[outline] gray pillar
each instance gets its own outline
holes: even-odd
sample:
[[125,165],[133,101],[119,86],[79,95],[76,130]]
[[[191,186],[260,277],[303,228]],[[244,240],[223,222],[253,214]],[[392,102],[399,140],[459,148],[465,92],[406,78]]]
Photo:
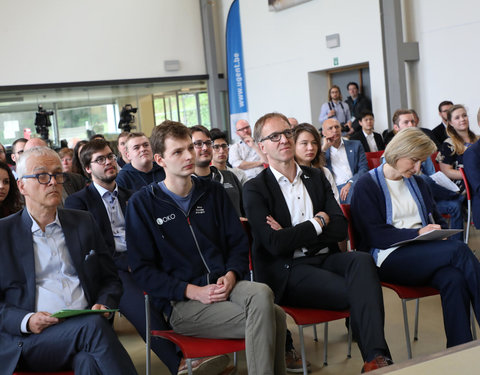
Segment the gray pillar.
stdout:
[[418,42],[403,43],[403,36],[401,2],[400,0],[380,0],[380,4],[383,44],[385,75],[387,98],[387,113],[389,120],[389,128],[391,128],[390,120],[394,111],[400,108],[407,108],[408,104],[405,62],[415,61],[419,60]]
[[225,92],[227,87],[225,79],[220,79],[218,74],[217,57],[215,41],[213,13],[213,8],[216,4],[210,0],[199,0],[201,13],[204,47],[206,65],[209,78],[208,81],[208,89],[210,116],[212,127],[217,127],[221,129],[226,129],[225,124],[225,115],[222,110],[222,103],[221,98],[222,92]]

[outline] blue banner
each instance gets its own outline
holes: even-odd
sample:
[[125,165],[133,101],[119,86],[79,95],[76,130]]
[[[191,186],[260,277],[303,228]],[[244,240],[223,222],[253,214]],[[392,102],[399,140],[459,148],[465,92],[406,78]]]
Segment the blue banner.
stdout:
[[248,120],[248,108],[246,92],[246,85],[244,71],[244,63],[242,45],[242,37],[239,8],[239,0],[234,0],[231,6],[228,15],[226,29],[226,50],[227,72],[228,84],[229,106],[232,135],[235,134],[235,123],[240,119]]

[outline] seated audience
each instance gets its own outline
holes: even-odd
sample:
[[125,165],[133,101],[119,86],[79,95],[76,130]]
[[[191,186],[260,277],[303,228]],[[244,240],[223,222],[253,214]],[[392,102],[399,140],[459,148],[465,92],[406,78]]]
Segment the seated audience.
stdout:
[[274,304],[272,291],[266,285],[245,280],[248,274],[248,241],[237,214],[224,188],[212,181],[194,177],[195,150],[188,128],[177,122],[167,121],[153,129],[151,140],[155,161],[164,168],[166,176],[163,181],[151,183],[147,189],[142,189],[131,197],[127,206],[126,233],[129,263],[138,285],[150,295],[153,307],[167,315],[174,331],[184,335],[215,338],[245,338],[247,367],[250,374],[285,374],[285,362],[284,351],[286,326],[284,310]]
[[9,166],[5,163],[0,161],[0,218],[8,216],[18,211],[22,208],[20,193],[17,186],[16,180]]
[[417,129],[402,129],[387,146],[385,152],[385,163],[360,178],[353,197],[351,208],[357,234],[358,250],[369,252],[376,263],[381,281],[412,286],[430,286],[439,290],[441,296],[447,340],[447,348],[473,340],[470,328],[470,305],[472,303],[476,317],[480,317],[480,264],[467,245],[460,241],[418,241],[395,247],[397,242],[413,239],[417,236],[446,226],[445,222],[437,210],[429,190],[421,178],[415,175],[420,171],[421,162],[427,159],[436,148],[435,144],[427,136]]
[[[463,162],[468,182],[469,183],[472,195],[472,203],[473,219],[476,229],[480,228],[480,142],[476,142],[464,152],[463,158]],[[477,114],[477,122],[480,127],[480,108]]]
[[133,364],[105,316],[110,314],[83,315],[65,319],[56,318],[51,314],[64,309],[80,309],[103,310],[117,307],[122,291],[122,287],[113,262],[100,232],[91,215],[83,212],[57,208],[61,201],[61,190],[65,178],[58,153],[46,147],[37,147],[24,152],[17,165],[19,189],[25,199],[24,209],[0,221],[0,327],[0,357],[2,374],[11,374],[17,371],[53,372],[71,370],[80,375],[137,374]]
[[364,111],[358,115],[358,123],[361,129],[350,136],[350,140],[356,140],[360,141],[366,153],[367,152],[374,152],[381,151],[385,149],[385,145],[382,136],[378,133],[374,131],[374,116],[372,112],[368,111]]
[[463,166],[463,155],[466,149],[467,149],[479,139],[470,129],[468,116],[465,107],[457,104],[451,107],[447,114],[448,125],[447,126],[447,133],[449,137],[442,145],[439,152],[438,157],[440,168],[443,173],[457,184],[462,191],[465,189],[460,171],[458,169]]
[[127,138],[130,133],[125,131],[122,131],[118,136],[117,140],[117,144],[118,152],[121,154],[117,156],[117,164],[121,169],[126,164],[130,162],[127,156],[126,151],[126,142]]
[[89,141],[83,140],[79,141],[78,141],[74,147],[74,153],[72,163],[72,172],[75,173],[79,174],[84,177],[86,183],[90,182],[90,178],[86,172],[84,170],[81,164],[80,153],[83,146]]
[[365,152],[360,141],[352,140],[343,140],[341,136],[341,127],[339,122],[334,119],[327,119],[323,124],[322,130],[324,138],[323,139],[322,151],[325,152],[327,166],[334,176],[336,185],[339,191],[341,203],[349,203],[353,192],[355,183],[361,175],[368,171],[368,164],[366,159]]
[[248,180],[247,176],[244,171],[239,168],[233,168],[227,165],[228,161],[229,153],[229,148],[228,137],[226,133],[217,128],[215,128],[210,130],[210,133],[213,144],[212,145],[213,150],[212,165],[216,167],[219,170],[227,170],[233,172],[236,176],[242,185]]
[[58,152],[61,160],[62,162],[62,167],[64,172],[72,172],[73,162],[73,157],[74,153],[72,149],[68,148],[61,148]]
[[208,129],[201,125],[197,125],[189,128],[196,155],[195,158],[195,175],[201,178],[219,182],[225,189],[239,217],[246,217],[243,210],[242,189],[242,185],[234,173],[227,170],[219,170],[214,166],[210,164],[212,160],[212,142],[210,133]]
[[[338,243],[347,237],[347,221],[334,197],[328,181],[323,173],[316,168],[298,166],[294,160],[294,132],[285,116],[278,113],[269,113],[257,120],[254,132],[255,140],[268,159],[269,167],[255,178],[247,182],[244,187],[245,207],[253,236],[253,258],[255,277],[258,281],[267,283],[274,291],[276,303],[289,306],[338,310],[349,309],[353,334],[359,338],[358,344],[365,363],[361,371],[369,371],[392,363],[384,334],[384,310],[382,293],[375,266],[370,256],[357,252],[339,252]],[[339,125],[337,120],[327,120]]]
[[119,186],[134,192],[151,183],[161,181],[165,178],[165,174],[162,168],[153,161],[153,155],[149,139],[142,133],[134,132],[128,134],[125,145],[127,157],[130,161],[130,163],[124,166],[119,173],[116,181]]
[[420,119],[418,114],[415,109],[409,109],[409,110],[412,114],[414,118],[415,123],[415,127],[419,128],[422,131],[434,142],[438,150],[440,148],[441,144],[439,143],[438,142],[436,137],[430,129],[420,127]]
[[[418,114],[414,110],[406,109],[399,109],[395,111],[392,117],[393,127],[392,131],[384,130],[383,135],[385,145],[387,145],[394,136],[401,130],[408,127],[417,127],[419,121]],[[423,132],[431,139],[435,142],[436,140],[431,130],[423,128],[418,128]]]
[[321,139],[320,134],[316,128],[312,125],[307,123],[301,123],[295,129],[294,137],[295,145],[295,160],[300,166],[304,166],[316,168],[321,168],[330,184],[335,198],[339,204],[340,200],[339,193],[333,176],[329,169],[325,167],[326,163],[325,156],[322,152],[320,147],[321,143]]
[[[12,152],[11,157],[13,162],[16,163],[18,162],[19,158],[23,152],[24,151],[24,147],[28,140],[25,138],[20,138],[15,140],[12,144]],[[12,166],[11,168],[13,173],[16,179],[16,166]]]
[[448,111],[454,104],[450,101],[446,100],[441,102],[438,107],[439,116],[441,117],[441,123],[435,127],[432,131],[437,140],[437,144],[441,146],[448,137],[446,130],[448,122],[447,115]]

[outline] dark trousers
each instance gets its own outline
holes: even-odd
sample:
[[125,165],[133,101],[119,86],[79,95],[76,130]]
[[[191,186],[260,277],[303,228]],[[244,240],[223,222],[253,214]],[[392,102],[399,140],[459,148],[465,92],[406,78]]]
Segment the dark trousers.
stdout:
[[[123,293],[119,305],[120,312],[130,321],[144,340],[146,339],[145,312],[144,305],[145,305],[143,292],[139,287],[128,270],[126,253],[119,255],[117,252],[114,258],[123,287]],[[154,352],[168,368],[172,374],[177,374],[181,357],[181,353],[172,342],[158,337],[153,337],[151,343],[151,347]],[[167,330],[172,328],[167,323],[163,315],[151,307],[151,328],[155,330]]]
[[382,292],[375,265],[371,256],[366,253],[348,252],[350,253],[337,253],[329,255],[299,258],[294,260],[285,293],[282,299],[281,304],[299,307],[339,310],[350,309],[353,334],[358,338],[358,343],[363,359],[369,361],[379,354],[390,356],[389,349],[384,337],[384,309]]
[[42,333],[29,335],[19,339],[22,343],[22,352],[18,366],[19,370],[30,371],[42,371],[49,372],[74,369],[75,375],[96,375],[109,374],[132,375],[137,373],[129,355],[119,341],[109,322],[101,315],[86,315],[67,319],[63,322],[45,329]]
[[472,340],[470,325],[470,303],[473,307],[478,321],[480,317],[480,264],[467,245],[460,241],[431,241],[423,243],[416,243],[398,248],[386,258],[379,269],[380,278],[384,281],[412,286],[427,285],[439,289],[442,303],[445,330],[447,338],[447,347],[458,345]]

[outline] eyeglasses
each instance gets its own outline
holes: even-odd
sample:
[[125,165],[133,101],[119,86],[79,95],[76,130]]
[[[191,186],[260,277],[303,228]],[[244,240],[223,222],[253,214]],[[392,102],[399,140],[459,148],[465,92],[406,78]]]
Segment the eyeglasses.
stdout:
[[250,128],[250,125],[248,125],[244,127],[236,130],[237,132],[241,132],[245,131]]
[[203,147],[204,145],[208,148],[212,147],[212,143],[214,143],[210,140],[204,141],[199,140],[194,142],[193,143],[194,147],[198,149],[204,148]]
[[225,150],[229,148],[229,145],[225,143],[221,144],[215,144],[212,146],[214,150],[218,151],[218,150],[222,149]]
[[51,174],[44,172],[40,173],[31,175],[25,175],[21,177],[22,179],[29,178],[36,178],[40,184],[44,184],[46,185],[50,183],[52,177],[54,177],[56,182],[56,183],[60,184],[64,183],[67,177],[67,174],[62,172],[60,173],[55,173]]
[[112,153],[111,153],[106,156],[100,156],[90,162],[96,163],[100,165],[105,165],[108,158],[109,161],[113,161],[117,159],[116,155]]
[[282,135],[283,135],[288,139],[293,137],[294,135],[294,130],[290,129],[288,129],[282,132],[276,132],[269,135],[259,140],[261,141],[258,142],[262,142],[268,139],[269,140],[272,142],[279,142],[281,139]]

